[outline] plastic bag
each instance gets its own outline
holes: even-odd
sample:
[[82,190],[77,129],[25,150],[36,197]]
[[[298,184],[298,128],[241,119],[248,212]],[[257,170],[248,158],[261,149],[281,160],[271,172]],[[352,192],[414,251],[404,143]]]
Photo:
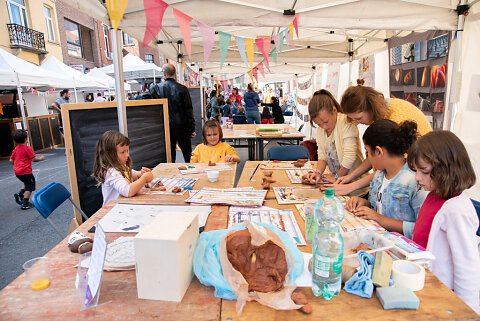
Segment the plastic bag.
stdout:
[[[291,294],[296,287],[294,281],[303,272],[303,256],[288,233],[282,231],[272,225],[260,223],[246,222],[235,225],[227,230],[219,230],[202,233],[199,239],[195,250],[193,266],[195,275],[203,285],[215,287],[215,296],[224,299],[232,300],[237,299],[237,312],[240,313],[246,301],[256,300],[265,305],[278,309],[297,309],[302,307],[293,303],[290,298]],[[254,241],[254,235],[257,240],[262,239],[260,244],[262,244],[267,240],[271,240],[285,250],[288,267],[288,275],[285,282],[285,288],[280,291],[272,293],[247,293],[245,287],[246,281],[238,271],[234,270],[227,258],[225,246],[225,239],[228,234],[248,228],[252,236],[252,244]],[[224,274],[222,266],[221,260],[228,271]],[[235,289],[232,289],[231,284],[234,284]],[[220,248],[223,242],[223,249]]]

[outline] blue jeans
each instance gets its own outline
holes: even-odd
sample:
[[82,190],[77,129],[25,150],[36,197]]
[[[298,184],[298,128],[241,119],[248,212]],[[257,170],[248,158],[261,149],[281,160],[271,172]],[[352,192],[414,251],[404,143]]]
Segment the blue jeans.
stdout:
[[248,124],[261,124],[261,120],[260,113],[258,110],[247,110],[246,112],[246,116]]

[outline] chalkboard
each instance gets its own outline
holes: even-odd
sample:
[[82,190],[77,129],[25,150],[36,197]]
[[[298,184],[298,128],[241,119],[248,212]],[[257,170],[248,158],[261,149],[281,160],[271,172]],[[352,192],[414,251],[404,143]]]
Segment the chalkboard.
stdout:
[[[97,183],[91,174],[93,170],[95,147],[99,137],[107,130],[118,130],[117,108],[114,101],[106,103],[70,104],[61,107],[64,115],[64,128],[66,148],[72,194],[84,212],[89,216],[93,215],[102,205],[103,201],[101,187],[96,187]],[[158,99],[154,100],[127,101],[127,121],[128,135],[131,141],[130,150],[130,156],[133,162],[133,168],[138,170],[143,166],[152,168],[162,162],[170,162],[169,141],[168,120],[165,127],[165,119],[168,119],[168,108],[166,104],[167,99]]]
[[195,121],[195,127],[196,137],[192,139],[192,145],[197,145],[202,143],[202,134],[203,122],[204,124],[203,118],[205,114],[205,106],[204,108],[205,100],[205,95],[204,97],[203,106],[201,99],[201,92],[205,93],[203,88],[202,92],[200,87],[188,87],[192,102]]
[[61,134],[59,128],[59,118],[56,116],[50,116],[49,118],[52,135],[53,143],[56,146],[60,145],[63,143]]
[[34,152],[38,151],[43,149],[42,138],[41,140],[40,129],[39,124],[37,118],[32,118],[34,119],[29,119],[27,120],[29,135],[31,146]]
[[11,121],[9,120],[1,120],[0,123],[0,137],[2,137],[2,139],[0,139],[0,157],[10,157],[14,148],[14,145],[12,135],[11,137],[12,132]]
[[53,145],[52,138],[50,130],[49,122],[48,118],[39,118],[40,128],[43,140],[43,148],[51,148]]

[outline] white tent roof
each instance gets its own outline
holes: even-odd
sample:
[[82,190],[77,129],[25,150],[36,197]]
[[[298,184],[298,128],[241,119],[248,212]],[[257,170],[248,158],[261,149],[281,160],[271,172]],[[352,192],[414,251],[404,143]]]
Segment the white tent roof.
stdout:
[[85,74],[81,72],[66,65],[55,57],[51,55],[41,66],[42,69],[57,72],[62,74],[69,78],[73,80],[73,86],[69,88],[73,88],[85,90],[92,89],[90,90],[101,89],[108,89],[108,82],[105,80],[92,77]]
[[[349,44],[348,39],[352,39],[354,56],[360,56],[386,47],[385,39],[399,34],[398,30],[409,31],[418,31],[432,29],[455,30],[457,23],[457,14],[455,10],[459,0],[297,0],[217,0],[166,0],[169,5],[163,18],[163,28],[151,43],[168,57],[176,60],[178,49],[177,41],[183,39],[179,26],[173,14],[172,6],[195,19],[190,24],[192,48],[191,60],[188,58],[184,43],[179,49],[187,61],[201,65],[205,74],[226,74],[230,77],[246,73],[247,69],[239,54],[235,38],[231,38],[226,60],[223,69],[219,65],[220,55],[217,35],[208,63],[203,64],[203,39],[195,21],[200,21],[219,31],[246,38],[256,38],[272,36],[287,27],[295,17],[283,14],[285,9],[293,9],[298,16],[299,39],[294,35],[294,46],[284,47],[284,51],[278,56],[278,62],[269,61],[272,73],[286,75],[310,73],[312,65],[324,62],[345,62],[349,60]],[[130,0],[119,28],[141,41],[146,28],[146,18],[143,7],[143,0]],[[98,0],[72,0],[71,5],[109,25],[108,14],[104,4]],[[263,58],[259,50],[255,48],[254,66],[260,62]],[[164,41],[157,45],[157,41]]]
[[[109,89],[115,90],[115,80],[113,77],[109,76],[99,68],[92,68],[94,69],[90,69],[89,73],[87,75],[92,77],[95,78],[103,80],[108,82]],[[131,90],[131,88],[130,84],[126,83],[124,83],[124,88],[127,92]]]
[[43,69],[33,64],[15,56],[0,48],[0,87],[4,88],[5,87],[13,88],[18,86],[39,88],[43,87],[68,88],[74,83],[72,81],[61,74]]
[[[153,78],[155,74],[155,78],[161,78],[163,74],[161,68],[152,63],[147,63],[140,58],[130,53],[128,53],[123,59],[123,63],[124,79],[129,80],[134,79],[149,78]],[[100,68],[99,69],[108,75],[114,75],[114,68],[113,64],[108,66]]]

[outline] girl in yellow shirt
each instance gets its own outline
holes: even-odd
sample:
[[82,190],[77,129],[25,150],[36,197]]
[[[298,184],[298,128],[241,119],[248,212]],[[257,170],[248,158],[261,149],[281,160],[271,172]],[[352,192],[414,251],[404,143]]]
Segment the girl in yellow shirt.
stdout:
[[189,163],[205,163],[212,162],[217,163],[236,162],[240,162],[240,159],[234,148],[227,143],[221,141],[223,137],[223,133],[220,124],[217,120],[211,119],[204,124],[202,132],[203,139],[203,143],[197,146],[193,152]]

